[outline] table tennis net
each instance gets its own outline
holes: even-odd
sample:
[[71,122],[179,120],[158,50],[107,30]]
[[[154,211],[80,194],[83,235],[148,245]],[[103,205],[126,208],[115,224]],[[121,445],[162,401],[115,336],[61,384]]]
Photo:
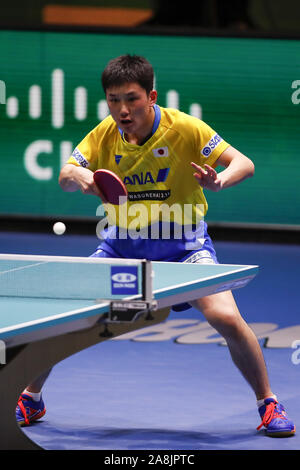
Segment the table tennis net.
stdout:
[[15,297],[53,299],[80,299],[84,300],[107,299],[117,299],[121,296],[112,293],[111,282],[111,266],[137,266],[137,271],[138,277],[137,281],[138,295],[142,290],[142,263],[137,260],[119,260],[88,258],[35,256],[19,255],[0,255],[0,296],[9,297]]

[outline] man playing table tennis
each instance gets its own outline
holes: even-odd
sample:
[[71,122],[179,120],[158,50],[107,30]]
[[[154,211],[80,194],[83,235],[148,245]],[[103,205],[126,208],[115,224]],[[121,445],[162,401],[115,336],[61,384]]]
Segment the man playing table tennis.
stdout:
[[[254,174],[254,166],[251,160],[227,143],[203,121],[174,109],[167,109],[156,105],[157,93],[153,88],[153,70],[151,65],[144,57],[124,55],[110,61],[102,74],[102,84],[105,92],[110,115],[91,131],[76,148],[68,162],[61,170],[59,182],[63,190],[70,192],[79,190],[85,194],[104,196],[94,182],[93,173],[102,167],[113,172],[127,185],[128,197],[125,205],[113,205],[113,212],[104,201],[107,212],[106,226],[101,233],[102,243],[92,256],[105,257],[143,258],[154,260],[201,263],[217,263],[216,254],[203,218],[207,210],[207,203],[202,189],[218,192],[241,182]],[[201,311],[207,320],[225,339],[229,348],[233,361],[254,391],[261,420],[260,428],[265,425],[267,435],[279,437],[291,436],[296,428],[271,390],[263,355],[256,337],[241,316],[231,292],[227,291],[196,300],[192,305]],[[47,374],[28,386],[21,397],[17,409],[17,418],[20,424],[28,424],[44,414],[44,406],[41,396],[41,389]],[[184,309],[190,305],[179,305],[175,309]],[[218,165],[224,168],[220,173],[215,170]]]

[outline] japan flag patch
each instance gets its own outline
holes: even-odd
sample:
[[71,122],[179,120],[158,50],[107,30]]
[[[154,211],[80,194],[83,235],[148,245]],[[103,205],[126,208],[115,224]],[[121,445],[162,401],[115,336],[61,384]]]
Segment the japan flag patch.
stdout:
[[167,157],[169,155],[168,152],[168,147],[167,146],[158,148],[152,150],[155,157]]

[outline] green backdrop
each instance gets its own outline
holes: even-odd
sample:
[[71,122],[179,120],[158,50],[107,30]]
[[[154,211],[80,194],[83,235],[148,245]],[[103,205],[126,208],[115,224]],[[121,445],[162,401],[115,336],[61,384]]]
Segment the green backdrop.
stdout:
[[[161,106],[178,106],[182,111],[197,115],[209,124],[227,141],[254,160],[256,167],[256,176],[240,185],[215,194],[207,192],[209,207],[206,221],[267,224],[300,225],[300,103],[300,41],[289,40],[218,38],[78,33],[0,31],[0,78],[5,86],[6,104],[0,104],[1,175],[0,196],[0,214],[19,214],[88,217],[95,217],[98,201],[91,196],[63,193],[57,183],[60,167],[76,145],[105,115],[105,104],[100,82],[101,73],[108,60],[123,53],[144,54],[153,64],[156,74],[156,86]],[[76,97],[80,98],[78,107]]]

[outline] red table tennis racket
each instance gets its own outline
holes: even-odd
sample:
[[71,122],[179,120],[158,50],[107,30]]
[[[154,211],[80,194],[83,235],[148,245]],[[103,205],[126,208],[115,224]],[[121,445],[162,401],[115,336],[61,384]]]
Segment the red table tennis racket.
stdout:
[[[124,203],[128,194],[127,188],[120,178],[116,174],[111,171],[104,169],[99,169],[94,172],[94,181],[98,188],[105,198],[107,202],[112,204],[117,205]],[[122,202],[119,198],[123,195]]]

